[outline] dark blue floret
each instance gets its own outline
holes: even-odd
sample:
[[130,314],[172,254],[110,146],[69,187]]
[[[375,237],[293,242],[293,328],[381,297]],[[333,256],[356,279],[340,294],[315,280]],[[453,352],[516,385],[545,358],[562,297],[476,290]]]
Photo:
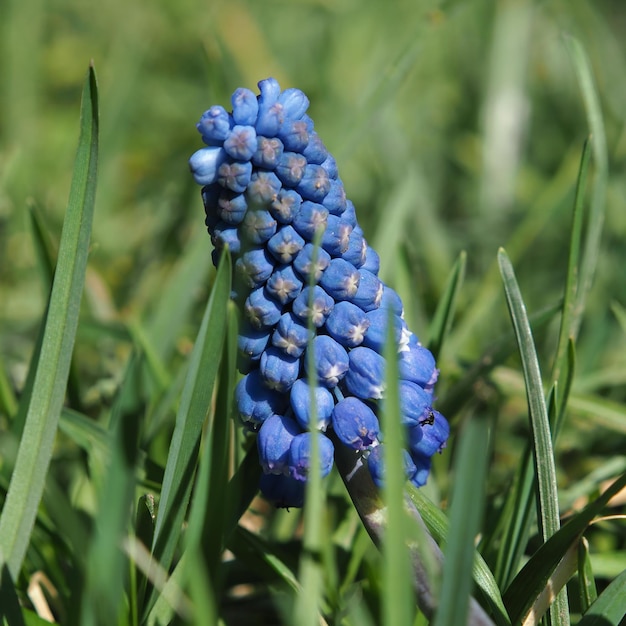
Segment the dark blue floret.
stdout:
[[216,265],[224,249],[228,248],[234,265],[233,297],[243,314],[238,338],[239,368],[244,375],[235,388],[235,403],[244,426],[258,433],[257,444],[263,476],[259,487],[266,498],[280,507],[303,506],[304,485],[309,473],[312,436],[318,440],[322,477],[332,471],[333,445],[324,430],[363,457],[377,486],[384,484],[384,449],[378,416],[385,403],[385,351],[388,324],[392,322],[399,375],[400,420],[406,431],[407,449],[403,451],[406,478],[418,486],[425,483],[431,467],[431,457],[444,448],[450,431],[445,418],[431,407],[438,372],[433,356],[409,330],[404,319],[401,297],[379,279],[380,259],[364,238],[353,203],[348,199],[335,160],[317,134],[312,120],[306,113],[310,101],[299,89],[282,90],[273,77],[259,82],[260,95],[241,87],[231,95],[232,113],[217,105],[204,112],[197,126],[205,145],[189,158],[190,171],[202,189],[206,225],[213,244],[212,259]]

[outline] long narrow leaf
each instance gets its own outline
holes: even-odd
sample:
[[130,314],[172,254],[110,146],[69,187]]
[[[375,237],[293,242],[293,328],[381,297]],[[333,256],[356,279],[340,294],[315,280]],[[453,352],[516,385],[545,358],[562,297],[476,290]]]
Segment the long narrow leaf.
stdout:
[[626,569],[619,576],[612,581],[591,606],[578,624],[578,626],[620,626],[623,622],[626,609]]
[[0,519],[0,564],[6,563],[13,577],[18,575],[29,543],[43,489],[66,388],[75,336],[86,268],[95,196],[98,142],[98,119],[97,88],[94,68],[90,67],[84,86],[81,110],[80,137],[66,215],[63,228],[55,277],[51,294],[42,345],[22,438],[6,501]]
[[[524,375],[529,411],[531,429],[533,437],[533,456],[535,468],[538,499],[538,521],[544,542],[556,533],[560,525],[555,465],[549,419],[545,401],[540,371],[529,321],[512,266],[504,250],[500,249],[498,253],[498,261],[503,280],[507,303],[518,342]],[[564,590],[555,601],[555,610],[551,611],[550,617],[552,626],[569,624],[566,592]]]
[[[219,356],[224,339],[227,309],[231,285],[231,263],[229,254],[223,253],[221,261],[192,354],[165,469],[152,549],[154,556],[163,568],[169,569],[179,539],[190,495],[199,449],[202,429],[210,404],[219,365]],[[150,609],[155,599],[154,593],[148,601],[146,610]]]
[[434,623],[438,626],[453,626],[467,623],[470,595],[472,588],[472,572],[474,557],[474,540],[479,531],[483,512],[486,483],[488,427],[488,421],[479,409],[473,413],[460,435],[460,448],[455,466],[455,476],[450,513],[450,532],[444,554],[446,559],[444,568],[441,595]]
[[617,493],[626,486],[626,474],[623,474],[598,498],[567,522],[561,529],[539,548],[518,574],[509,586],[504,595],[504,600],[513,623],[521,623],[526,616],[535,598],[539,596],[553,572],[568,549],[579,538],[596,515],[598,515],[610,499]]

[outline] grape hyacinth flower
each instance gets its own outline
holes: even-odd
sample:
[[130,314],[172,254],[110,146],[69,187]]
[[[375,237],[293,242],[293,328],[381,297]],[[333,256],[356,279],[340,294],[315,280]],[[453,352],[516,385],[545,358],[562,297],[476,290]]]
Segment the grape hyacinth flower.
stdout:
[[259,81],[260,96],[240,87],[231,97],[232,113],[217,105],[204,112],[197,126],[206,146],[193,154],[189,161],[191,172],[202,189],[208,231],[215,249],[212,260],[217,264],[221,250],[228,246],[234,265],[233,296],[243,315],[238,342],[243,376],[236,388],[235,400],[243,425],[256,433],[259,457],[263,472],[260,488],[265,497],[281,507],[302,507],[309,462],[312,431],[317,432],[322,477],[330,473],[333,463],[333,441],[362,455],[377,486],[383,484],[383,449],[379,417],[385,398],[385,359],[383,355],[390,315],[398,354],[400,420],[406,429],[407,449],[403,452],[406,478],[418,486],[425,484],[433,455],[444,448],[450,430],[444,417],[432,409],[433,388],[438,374],[433,356],[406,326],[400,296],[378,278],[380,259],[366,241],[337,170],[336,162],[323,144],[306,112],[309,101],[300,89],[282,90],[274,78]]

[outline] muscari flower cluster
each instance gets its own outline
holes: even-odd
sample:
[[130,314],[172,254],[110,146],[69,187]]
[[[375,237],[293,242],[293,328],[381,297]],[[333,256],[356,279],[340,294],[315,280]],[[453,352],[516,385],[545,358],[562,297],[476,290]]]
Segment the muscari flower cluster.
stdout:
[[[384,444],[378,417],[385,397],[383,350],[390,318],[398,352],[401,418],[407,432],[404,464],[407,478],[419,487],[425,483],[433,455],[444,447],[450,430],[444,417],[432,408],[432,395],[438,372],[432,355],[406,326],[400,295],[379,280],[379,255],[367,244],[356,218],[354,205],[348,200],[334,160],[318,136],[306,111],[310,102],[299,89],[281,90],[277,80],[270,78],[259,82],[260,96],[242,87],[231,96],[232,112],[215,105],[203,114],[197,127],[206,146],[193,154],[189,162],[194,178],[201,186],[207,226],[214,246],[213,261],[217,264],[220,253],[227,245],[233,258],[235,276],[232,296],[244,312],[239,338],[243,377],[236,387],[236,402],[242,422],[257,433],[258,452],[263,471],[260,487],[265,497],[282,507],[302,507],[305,483],[309,470],[312,432],[316,431],[322,475],[328,475],[333,465],[334,445],[326,433],[331,429],[340,443],[363,454],[375,484],[382,485]],[[314,412],[316,421],[314,430],[309,426]]]

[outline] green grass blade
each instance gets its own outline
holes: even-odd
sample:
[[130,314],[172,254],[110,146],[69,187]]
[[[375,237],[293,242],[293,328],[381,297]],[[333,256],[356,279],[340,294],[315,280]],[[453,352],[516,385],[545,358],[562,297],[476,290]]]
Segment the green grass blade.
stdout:
[[0,357],[0,411],[6,414],[10,419],[14,418],[18,410],[18,403],[8,378],[4,364]]
[[589,551],[589,544],[583,536],[578,546],[578,579],[580,594],[579,594],[582,614],[586,612],[597,597],[597,591]]
[[403,454],[405,446],[401,415],[399,391],[398,357],[394,331],[393,311],[388,311],[386,344],[384,349],[386,390],[382,413],[382,431],[385,435],[384,444],[384,455],[385,481],[382,493],[384,502],[387,509],[388,521],[382,544],[383,562],[383,590],[382,623],[391,624],[410,624],[414,618],[414,604],[411,581],[411,573],[407,547],[408,526],[404,506],[404,486],[406,482]]
[[619,626],[624,623],[626,590],[626,570],[625,570],[610,583],[598,597],[585,614],[578,624],[578,626]]
[[573,62],[583,99],[591,134],[591,143],[596,171],[583,256],[580,268],[580,277],[575,306],[575,314],[572,320],[572,331],[576,337],[581,321],[587,295],[591,287],[600,252],[602,227],[603,227],[608,178],[608,158],[607,143],[599,97],[595,85],[590,61],[581,43],[571,36],[565,36],[565,42]]
[[[530,423],[533,439],[533,455],[536,478],[538,510],[538,522],[544,542],[557,532],[560,526],[556,474],[549,419],[545,401],[540,371],[533,338],[524,303],[510,262],[504,250],[500,249],[498,253],[498,261],[502,276],[507,303],[518,342],[524,376],[529,409]],[[555,601],[555,608],[549,613],[552,626],[569,624],[566,592],[564,590]]]
[[[311,414],[309,419],[310,447],[310,462],[305,491],[303,552],[299,566],[299,579],[305,592],[297,595],[294,609],[295,613],[294,623],[303,626],[315,626],[319,621],[319,613],[322,601],[324,575],[323,570],[322,545],[324,538],[324,506],[326,496],[322,481],[320,467],[320,455],[317,425],[317,410],[314,389],[317,384],[317,379],[314,375],[309,378],[310,392],[310,406]],[[309,372],[316,372],[313,338],[314,337],[312,319],[308,319],[308,327],[311,334],[305,355]],[[323,230],[317,230],[313,242],[316,248],[311,262],[316,264]],[[312,308],[313,288],[314,282],[312,274],[308,281],[311,288],[308,306]]]
[[440,600],[434,622],[435,626],[454,626],[467,623],[469,605],[472,586],[472,573],[475,549],[474,544],[475,538],[479,531],[484,508],[488,451],[488,421],[481,407],[473,412],[460,435],[460,448],[455,466],[455,480],[453,488],[450,512],[450,529],[447,546],[444,551],[445,562]]
[[29,404],[22,438],[6,501],[0,519],[0,564],[6,563],[11,574],[16,577],[19,573],[30,538],[44,486],[45,477],[51,457],[58,421],[65,395],[75,336],[86,268],[95,196],[98,142],[98,117],[97,88],[94,68],[90,67],[84,86],[81,108],[80,136],[66,215],[64,222],[55,277],[50,299],[42,345]]
[[[511,624],[508,614],[501,596],[500,590],[490,569],[480,554],[475,551],[473,570],[473,574],[477,587],[481,590],[491,609],[497,624],[504,626]],[[429,500],[424,491],[409,485],[409,496],[419,511],[428,530],[440,545],[446,545],[450,525],[449,520],[445,513]]]
[[[165,470],[152,548],[154,556],[164,569],[169,569],[179,539],[190,495],[199,450],[202,428],[209,409],[219,366],[219,357],[225,334],[227,307],[231,286],[231,263],[229,254],[223,254],[213,287],[192,354],[177,416]],[[147,605],[148,611],[156,598],[153,593]]]
[[540,510],[539,515],[539,523],[544,541],[559,529],[559,517],[554,458],[548,416],[538,362],[531,330],[525,308],[511,264],[504,250],[500,249],[498,259],[503,280],[506,298],[518,342],[526,386],[534,448],[534,454],[537,478]]
[[554,535],[537,550],[520,571],[504,593],[504,600],[513,623],[521,623],[527,614],[534,601],[544,589],[551,575],[572,544],[578,540],[595,516],[599,514],[610,499],[617,493],[626,486],[626,474],[623,474],[599,497],[588,505],[571,519]]
[[4,564],[2,573],[0,575],[0,623],[5,624],[4,617],[10,626],[23,626],[24,624],[19,600],[16,591],[12,577],[8,569],[6,564]]
[[439,356],[445,339],[449,332],[455,315],[458,296],[464,280],[467,257],[466,251],[462,251],[456,261],[447,280],[443,294],[439,301],[429,329],[429,336],[428,349],[432,352],[437,360]]
[[578,286],[578,276],[580,264],[580,256],[583,222],[585,191],[591,153],[590,142],[586,141],[583,148],[577,183],[571,232],[566,278],[564,290],[564,297],[557,349],[553,367],[552,380],[559,380],[561,371],[566,365],[568,357],[568,343],[575,341],[578,325],[578,318],[583,312],[575,309]]

